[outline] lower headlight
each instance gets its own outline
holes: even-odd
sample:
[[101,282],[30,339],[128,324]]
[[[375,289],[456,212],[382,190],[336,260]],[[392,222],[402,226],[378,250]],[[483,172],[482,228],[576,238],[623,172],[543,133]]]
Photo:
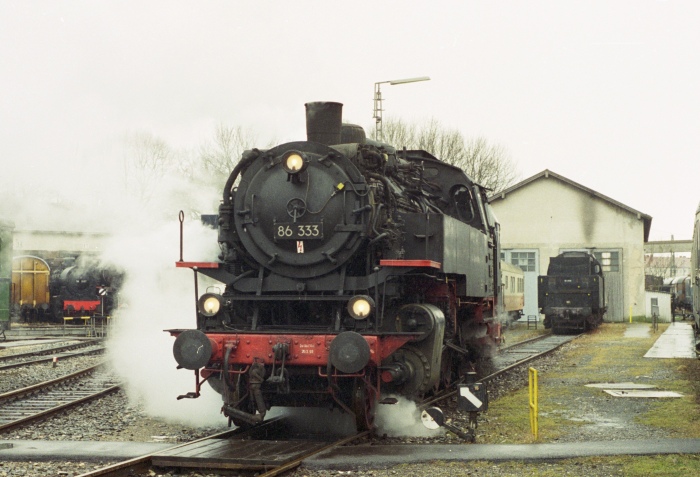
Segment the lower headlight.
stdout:
[[206,317],[210,317],[214,316],[221,310],[222,304],[222,299],[221,295],[210,293],[206,293],[199,298],[198,303],[198,310],[202,315]]
[[367,319],[372,312],[373,312],[375,304],[372,298],[366,295],[357,295],[349,300],[347,307],[347,309],[352,318],[359,320]]

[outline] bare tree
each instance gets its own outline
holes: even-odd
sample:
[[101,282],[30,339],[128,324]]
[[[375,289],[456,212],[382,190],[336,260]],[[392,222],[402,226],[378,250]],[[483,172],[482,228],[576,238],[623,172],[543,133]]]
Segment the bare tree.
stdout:
[[173,154],[169,146],[162,140],[147,132],[137,132],[126,136],[127,147],[123,163],[124,167],[124,180],[126,192],[134,195],[143,202],[148,202],[153,196],[153,184],[173,166]]
[[213,139],[210,143],[203,144],[200,148],[200,154],[201,162],[207,174],[214,176],[213,179],[224,184],[230,173],[238,162],[243,152],[247,149],[254,147],[255,138],[249,131],[245,131],[241,126],[235,127],[219,124],[216,128]]
[[485,137],[480,136],[469,140],[464,144],[465,150],[461,160],[455,161],[453,164],[463,169],[470,178],[490,189],[495,193],[502,191],[517,181],[519,174],[506,149],[500,145],[488,143]]
[[515,183],[519,175],[517,169],[508,152],[503,146],[490,144],[483,136],[468,140],[457,130],[445,128],[437,120],[433,119],[419,127],[413,124],[409,124],[401,120],[388,119],[383,122],[383,142],[394,145],[398,148],[421,149],[425,150],[444,161],[461,168],[474,181],[496,192],[500,191]]

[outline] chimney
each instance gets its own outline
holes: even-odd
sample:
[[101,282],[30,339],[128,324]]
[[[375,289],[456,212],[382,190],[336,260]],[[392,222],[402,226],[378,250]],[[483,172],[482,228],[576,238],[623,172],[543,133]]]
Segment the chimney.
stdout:
[[342,103],[330,102],[312,102],[305,104],[306,110],[306,118],[307,140],[327,145],[341,144],[342,112]]

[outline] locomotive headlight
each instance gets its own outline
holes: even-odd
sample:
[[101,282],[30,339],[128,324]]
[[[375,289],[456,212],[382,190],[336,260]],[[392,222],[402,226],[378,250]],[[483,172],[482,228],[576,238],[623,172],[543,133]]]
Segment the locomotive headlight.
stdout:
[[358,295],[349,300],[347,307],[347,309],[352,318],[359,320],[364,320],[371,314],[374,308],[375,304],[371,297],[364,295]]
[[296,174],[306,169],[308,164],[305,160],[302,154],[296,151],[289,151],[284,155],[282,159],[282,163],[283,167],[288,174]]
[[202,295],[198,301],[198,309],[201,314],[206,317],[210,317],[214,316],[219,312],[221,308],[222,298],[219,294],[207,293]]

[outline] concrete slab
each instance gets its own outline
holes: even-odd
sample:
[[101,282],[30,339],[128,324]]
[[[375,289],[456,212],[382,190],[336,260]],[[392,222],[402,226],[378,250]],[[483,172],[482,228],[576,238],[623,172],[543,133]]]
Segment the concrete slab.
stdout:
[[125,460],[161,451],[179,444],[167,443],[111,442],[65,441],[28,440],[1,440],[0,445],[0,460],[13,461],[22,461],[26,460],[35,461],[70,460],[93,461],[116,460]]
[[305,460],[303,465],[312,469],[348,470],[359,468],[382,468],[400,464],[435,461],[467,461],[471,460],[494,461],[540,461],[595,456],[630,455],[687,454],[700,454],[700,439],[671,439],[665,440],[644,440],[579,442],[552,444],[497,445],[481,444],[411,446],[413,445],[385,445],[364,446],[359,454],[357,447],[341,447],[332,449]]
[[625,390],[616,390],[606,389],[603,391],[615,397],[632,398],[674,398],[683,397],[683,395],[679,393],[671,391],[663,391]]
[[623,383],[602,383],[588,384],[584,386],[588,387],[604,389],[612,389],[610,390],[618,389],[622,390],[641,389],[652,389],[656,387],[655,385],[642,384],[638,384],[630,382]]
[[694,333],[690,323],[677,322],[670,324],[666,331],[657,339],[653,346],[643,357],[647,358],[696,358]]

